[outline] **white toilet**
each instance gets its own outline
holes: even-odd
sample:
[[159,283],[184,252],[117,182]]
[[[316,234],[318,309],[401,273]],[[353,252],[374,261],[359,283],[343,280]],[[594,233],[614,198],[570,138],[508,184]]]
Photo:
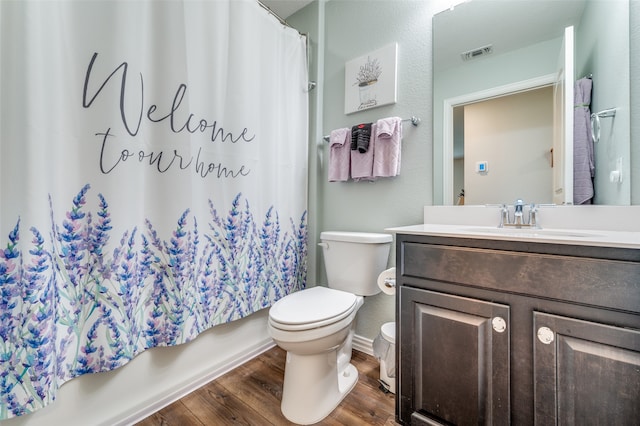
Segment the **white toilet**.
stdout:
[[355,324],[354,319],[358,310],[363,303],[363,297],[380,293],[376,278],[386,268],[392,237],[388,234],[349,232],[322,232],[320,237],[329,287],[316,286],[285,296],[270,308],[268,330],[277,345],[287,351],[281,410],[286,419],[298,424],[314,424],[329,415],[353,388],[358,380],[358,372],[350,362]]

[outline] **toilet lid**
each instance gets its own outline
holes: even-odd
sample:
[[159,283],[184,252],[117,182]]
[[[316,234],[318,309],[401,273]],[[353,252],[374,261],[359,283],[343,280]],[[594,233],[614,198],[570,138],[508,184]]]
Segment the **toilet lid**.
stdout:
[[325,287],[318,286],[291,294],[281,299],[272,306],[269,313],[271,319],[281,324],[297,325],[320,322],[329,319],[340,316],[352,310],[356,303],[356,297],[354,294]]

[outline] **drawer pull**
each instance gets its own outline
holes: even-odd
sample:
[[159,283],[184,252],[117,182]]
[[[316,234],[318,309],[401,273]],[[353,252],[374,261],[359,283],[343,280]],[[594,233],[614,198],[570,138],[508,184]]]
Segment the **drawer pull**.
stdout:
[[505,320],[501,317],[494,317],[492,320],[492,326],[495,331],[499,333],[505,332],[506,328],[506,324]]
[[552,330],[547,327],[540,327],[537,332],[537,336],[540,342],[544,344],[551,344],[554,340],[554,334]]

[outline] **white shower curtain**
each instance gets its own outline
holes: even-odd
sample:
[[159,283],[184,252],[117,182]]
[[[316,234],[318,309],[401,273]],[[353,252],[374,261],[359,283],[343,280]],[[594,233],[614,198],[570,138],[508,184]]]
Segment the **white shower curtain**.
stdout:
[[306,47],[304,35],[282,25],[253,0],[167,1],[4,1],[0,2],[0,378],[0,420],[36,411],[53,400],[60,384],[81,374],[115,369],[149,347],[186,343],[211,326],[244,317],[305,286],[306,273],[307,139],[308,125]]

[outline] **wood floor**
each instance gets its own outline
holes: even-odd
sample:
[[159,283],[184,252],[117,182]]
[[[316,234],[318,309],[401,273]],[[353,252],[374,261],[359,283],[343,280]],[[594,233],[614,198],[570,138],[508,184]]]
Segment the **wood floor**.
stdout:
[[[280,413],[280,405],[286,352],[277,346],[264,353],[170,405],[140,422],[137,426],[198,426],[207,425],[293,425]],[[334,411],[317,425],[372,425],[395,426],[395,395],[384,393],[379,387],[379,363],[375,358],[358,351],[353,351],[352,362],[359,372],[358,384]]]

